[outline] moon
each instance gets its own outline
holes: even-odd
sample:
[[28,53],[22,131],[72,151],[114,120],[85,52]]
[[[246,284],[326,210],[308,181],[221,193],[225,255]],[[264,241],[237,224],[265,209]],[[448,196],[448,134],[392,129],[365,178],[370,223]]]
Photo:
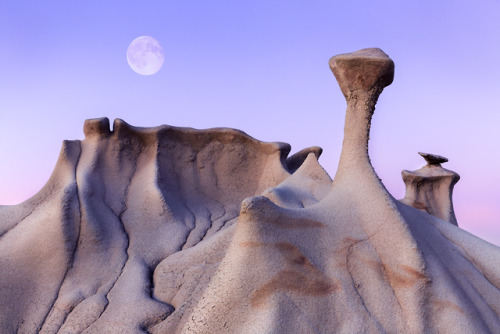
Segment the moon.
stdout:
[[151,36],[140,36],[133,40],[130,44],[127,50],[127,61],[132,70],[141,75],[152,75],[158,72],[164,64],[164,52],[159,42]]

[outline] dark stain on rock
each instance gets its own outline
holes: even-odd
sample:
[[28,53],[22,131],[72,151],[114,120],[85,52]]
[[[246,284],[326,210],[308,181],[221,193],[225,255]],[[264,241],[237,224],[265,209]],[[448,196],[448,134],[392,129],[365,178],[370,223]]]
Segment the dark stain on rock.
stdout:
[[297,247],[290,243],[286,242],[280,242],[275,244],[275,247],[280,250],[286,259],[288,264],[294,266],[296,265],[304,267],[312,268],[318,270],[314,266],[310,261]]
[[420,210],[424,210],[427,211],[427,207],[425,203],[424,202],[420,202],[414,201],[416,202],[413,202],[411,206],[412,206]]

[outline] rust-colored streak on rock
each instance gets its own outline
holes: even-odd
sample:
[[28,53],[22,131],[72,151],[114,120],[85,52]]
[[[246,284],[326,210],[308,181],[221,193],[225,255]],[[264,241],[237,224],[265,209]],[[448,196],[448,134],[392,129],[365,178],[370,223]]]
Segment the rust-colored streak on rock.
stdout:
[[413,268],[409,267],[405,265],[401,265],[398,270],[393,269],[386,265],[382,263],[382,267],[384,272],[388,279],[390,284],[394,289],[410,287],[418,283],[423,280],[428,281],[427,277],[418,271]]
[[[346,237],[341,240],[336,248],[332,252],[332,256],[336,258],[340,258],[344,259],[349,253],[352,247],[356,245],[356,244],[360,242],[365,241],[365,239],[357,239],[349,237]],[[339,265],[344,265],[344,263],[339,261]]]
[[444,310],[451,309],[465,315],[466,313],[461,307],[449,301],[441,300],[435,300],[432,302],[433,308],[434,306],[435,311],[440,313],[444,311]]
[[277,226],[281,228],[289,229],[312,228],[322,228],[326,225],[322,223],[314,220],[302,218],[293,219],[287,218],[286,220],[284,219],[280,219],[269,221],[272,223]]
[[427,276],[426,276],[422,273],[416,270],[415,269],[405,265],[401,265],[401,268],[412,277],[418,280],[428,280]]
[[267,298],[268,298],[273,294],[277,292],[289,292],[309,296],[320,296],[327,295],[337,290],[337,287],[328,281],[322,278],[312,277],[308,274],[304,274],[293,270],[282,270],[270,281],[259,288],[253,295],[251,299],[251,303],[253,307],[259,307],[263,305]]
[[322,272],[293,244],[286,242],[280,242],[275,244],[257,243],[245,243],[246,246],[254,247],[263,246],[270,246],[279,250],[285,258],[285,269],[280,271],[270,280],[255,291],[251,298],[251,305],[254,307],[261,307],[271,295],[277,292],[285,292],[298,294],[306,296],[322,296],[330,294],[338,289],[338,284],[333,284],[329,278]]

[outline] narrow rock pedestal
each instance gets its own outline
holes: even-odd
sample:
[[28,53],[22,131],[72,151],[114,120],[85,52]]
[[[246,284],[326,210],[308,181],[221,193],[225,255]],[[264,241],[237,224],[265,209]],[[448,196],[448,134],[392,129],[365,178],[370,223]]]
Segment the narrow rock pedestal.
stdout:
[[402,170],[402,177],[406,187],[405,197],[400,201],[406,204],[428,213],[458,226],[453,208],[452,197],[453,188],[460,178],[459,174],[441,167],[441,164],[448,161],[447,158],[437,155],[418,152],[426,160],[427,165],[415,171]]

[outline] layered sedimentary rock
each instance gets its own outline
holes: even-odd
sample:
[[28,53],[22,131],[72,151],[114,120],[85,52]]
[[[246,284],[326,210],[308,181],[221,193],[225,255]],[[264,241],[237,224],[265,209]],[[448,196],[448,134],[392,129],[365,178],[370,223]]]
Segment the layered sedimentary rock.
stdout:
[[317,161],[322,149],[314,146],[289,157],[289,144],[260,142],[239,131],[230,129],[198,130],[172,127],[136,128],[116,119],[111,130],[107,118],[85,121],[85,140],[64,142],[56,168],[46,186],[36,196],[17,206],[0,206],[0,333],[259,333],[496,332],[500,326],[500,249],[433,215],[395,200],[386,190],[370,164],[368,153],[369,125],[378,96],[393,80],[394,64],[380,49],[366,49],[332,58],[329,62],[347,102],[344,142],[338,170],[333,182]]

